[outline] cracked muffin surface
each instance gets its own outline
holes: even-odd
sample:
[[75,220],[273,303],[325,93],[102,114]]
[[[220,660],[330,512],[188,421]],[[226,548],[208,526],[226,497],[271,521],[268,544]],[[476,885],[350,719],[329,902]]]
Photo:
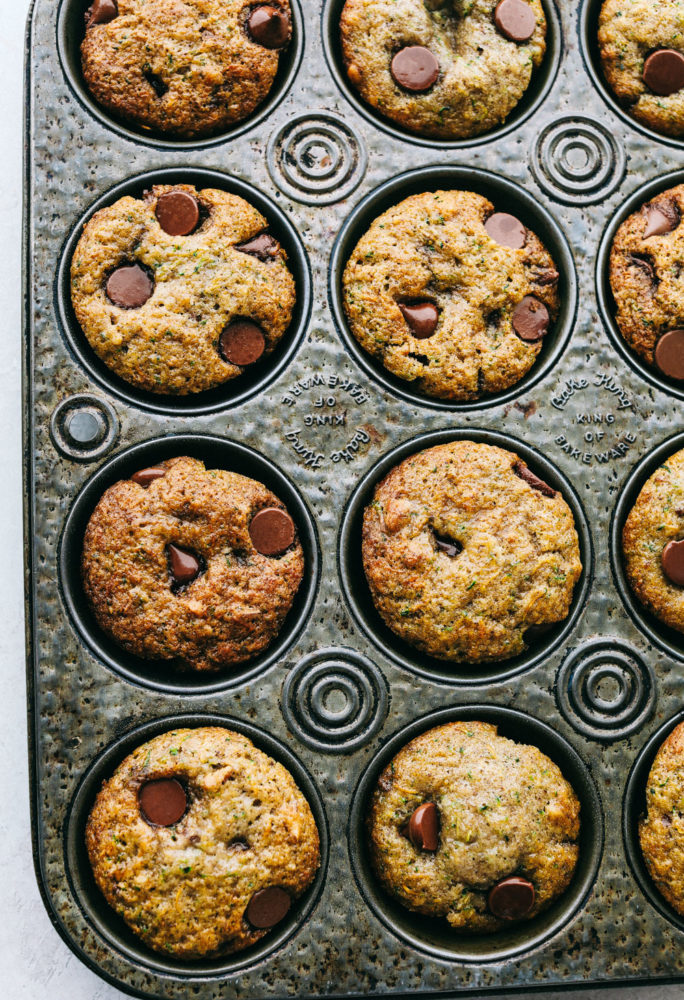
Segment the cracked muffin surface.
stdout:
[[609,270],[610,285],[616,306],[615,320],[624,340],[648,365],[679,381],[684,380],[684,335],[680,332],[684,324],[684,227],[681,222],[684,205],[684,185],[679,185],[657,195],[626,219],[618,229],[611,248]]
[[288,770],[261,751],[244,735],[219,727],[172,730],[152,739],[129,754],[99,791],[86,825],[86,847],[96,883],[108,902],[148,947],[183,960],[226,955],[253,945],[268,932],[269,926],[255,926],[286,915],[290,903],[300,897],[312,883],[320,863],[318,830],[310,807]]
[[[71,298],[76,318],[90,346],[111,371],[133,386],[156,394],[185,395],[210,390],[240,376],[253,364],[269,356],[289,328],[295,301],[295,284],[278,241],[266,232],[269,222],[243,198],[217,189],[196,190],[192,185],[156,185],[141,198],[126,196],[97,212],[86,224],[73,255],[71,265]],[[225,337],[231,339],[236,327],[256,338],[256,350],[237,352],[226,348]],[[187,228],[195,212],[196,224],[188,234],[169,233],[162,227]]]
[[[659,0],[658,4],[650,0],[605,0],[600,13],[598,39],[602,69],[607,82],[620,103],[641,123],[665,135],[676,137],[684,136],[684,77],[678,80],[677,54],[684,57],[684,11],[678,0]],[[649,56],[662,51],[674,54],[674,65],[662,72],[649,75]]]
[[448,661],[473,663],[506,660],[528,649],[528,629],[564,621],[570,610],[574,588],[582,570],[577,533],[572,513],[562,495],[537,478],[514,453],[486,444],[458,441],[421,451],[396,466],[375,489],[374,498],[364,512],[362,543],[363,566],[375,606],[386,625],[398,636],[423,653]]
[[[82,557],[82,575],[85,594],[100,628],[126,650],[144,659],[174,661],[174,665],[197,671],[225,670],[250,660],[266,649],[278,634],[293,603],[304,573],[304,557],[294,523],[280,500],[260,482],[222,469],[207,469],[199,460],[180,456],[135,474],[144,484],[131,479],[118,481],[105,492],[91,515],[85,533]],[[265,516],[285,525],[286,535],[274,547],[263,544],[263,524]]]
[[684,449],[673,455],[646,481],[626,519],[622,536],[626,574],[632,591],[646,609],[671,628],[684,633],[684,578],[678,567],[684,545]]
[[[546,20],[540,0],[506,0],[505,5],[493,0],[379,0],[345,0],[340,26],[343,57],[348,79],[366,103],[407,130],[427,137],[451,139],[474,137],[499,126],[517,106],[529,86],[534,71],[543,61],[546,48]],[[530,22],[521,33],[514,29],[512,38],[507,19],[497,16],[500,8],[513,4],[524,8],[522,22]],[[421,49],[429,67],[408,67],[408,76],[396,62],[407,49]]]
[[[86,86],[99,105],[124,122],[174,138],[189,139],[210,136],[246,119],[262,104],[271,89],[278,70],[281,51],[288,45],[291,33],[291,14],[289,0],[269,0],[269,4],[258,4],[251,0],[114,0],[96,0],[87,12],[85,36],[81,45],[81,65]],[[263,24],[250,31],[250,20],[256,7],[273,12],[270,29]]]
[[658,751],[649,774],[646,790],[647,815],[640,820],[639,835],[642,852],[649,872],[658,890],[672,907],[680,914],[684,916],[684,723],[680,723],[665,740]]
[[[496,210],[490,200],[469,191],[435,191],[410,196],[375,219],[350,256],[343,274],[343,303],[351,333],[363,349],[379,361],[391,374],[412,384],[425,395],[465,402],[513,387],[534,365],[546,336],[559,311],[558,273],[553,260],[537,236],[516,218]],[[421,325],[410,312],[421,308],[432,312],[431,322]],[[521,326],[521,318],[533,321],[531,330]]]
[[[384,888],[409,909],[428,916],[445,918],[452,928],[465,932],[497,932],[516,920],[532,919],[562,894],[570,884],[579,854],[580,802],[557,765],[536,748],[499,736],[495,725],[477,721],[459,721],[434,728],[409,742],[382,772],[373,794],[367,822],[373,867]],[[436,836],[429,845],[415,837],[415,817],[427,802],[434,811]],[[505,916],[499,902],[501,890],[513,882],[516,893],[527,892]]]

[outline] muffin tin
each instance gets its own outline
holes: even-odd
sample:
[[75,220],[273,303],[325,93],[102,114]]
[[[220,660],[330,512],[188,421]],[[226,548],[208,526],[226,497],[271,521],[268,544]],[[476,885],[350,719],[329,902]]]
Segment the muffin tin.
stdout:
[[[252,118],[226,134],[196,143],[172,142],[113,121],[88,98],[79,75],[78,49],[86,0],[37,0],[29,20],[27,58],[24,382],[29,716],[34,849],[38,879],[48,912],[67,943],[97,973],[127,992],[151,998],[307,997],[529,989],[573,984],[684,980],[684,923],[653,889],[636,840],[646,775],[658,746],[681,716],[684,699],[684,638],[648,618],[626,588],[619,545],[621,524],[645,477],[684,442],[677,416],[683,390],[642,367],[614,330],[605,266],[609,240],[626,213],[683,176],[684,147],[632,123],[607,92],[597,67],[594,37],[599,0],[546,2],[550,50],[524,101],[503,127],[469,142],[443,143],[405,135],[364,107],[345,82],[335,30],[342,0],[292,0],[294,35],[271,96]],[[184,963],[150,952],[134,939],[96,891],[83,851],[83,823],[98,786],[132,747],[168,727],[208,722],[235,726],[290,769],[312,805],[321,833],[324,859],[316,883],[287,919],[255,948],[215,962]],[[570,616],[516,661],[469,670],[419,656],[383,628],[369,599],[359,561],[359,518],[376,480],[407,453],[463,436],[511,448],[564,493],[576,517],[584,566]],[[287,503],[302,536],[309,573],[280,637],[262,657],[229,676],[193,679],[130,658],[104,640],[87,613],[78,577],[79,541],[89,512],[107,484],[167,456],[186,453],[261,479]],[[154,181],[218,185],[243,195],[261,210],[287,250],[299,294],[290,333],[264,367],[202,398],[175,401],[137,392],[114,378],[92,355],[71,314],[67,282],[70,254],[84,218],[125,192],[140,193]],[[382,894],[369,867],[362,828],[368,795],[383,764],[408,738],[439,722],[464,716],[496,721],[505,735],[540,746],[569,777],[582,801],[582,852],[572,886],[552,909],[500,936],[464,938],[403,909]],[[472,188],[529,223],[551,250],[561,275],[563,313],[533,370],[513,390],[477,403],[453,405],[421,397],[364,356],[347,330],[338,291],[346,256],[369,221],[390,203],[438,185]]]

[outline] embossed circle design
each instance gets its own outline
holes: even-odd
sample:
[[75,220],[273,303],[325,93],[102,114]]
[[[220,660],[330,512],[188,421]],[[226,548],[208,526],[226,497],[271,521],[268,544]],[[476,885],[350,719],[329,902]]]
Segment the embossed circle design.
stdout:
[[267,147],[267,163],[272,179],[282,191],[297,201],[309,204],[324,204],[340,201],[356,188],[365,173],[367,159],[364,145],[343,120],[333,115],[305,115],[297,117],[272,134]]
[[655,680],[652,670],[632,648],[615,639],[602,639],[584,645],[575,651],[562,665],[557,678],[557,694],[560,708],[570,723],[579,731],[598,739],[611,740],[623,737],[640,727],[653,710],[656,696]]
[[386,683],[380,671],[371,661],[350,649],[342,648],[329,648],[318,651],[303,658],[288,676],[283,687],[282,700],[283,715],[290,729],[308,746],[333,753],[349,751],[368,742],[384,722],[388,706],[388,696]]
[[549,125],[539,134],[532,160],[532,166],[538,183],[553,196],[572,204],[586,204],[604,199],[621,181],[624,175],[626,162],[624,152],[604,126],[584,118],[574,117],[560,120]]
[[63,455],[76,461],[91,462],[108,452],[118,436],[119,426],[117,415],[111,405],[104,400],[90,394],[78,393],[61,400],[53,412],[50,424],[51,437],[55,446]]

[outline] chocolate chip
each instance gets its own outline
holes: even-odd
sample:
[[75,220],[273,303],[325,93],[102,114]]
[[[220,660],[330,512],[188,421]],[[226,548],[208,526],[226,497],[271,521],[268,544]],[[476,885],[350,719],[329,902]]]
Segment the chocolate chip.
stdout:
[[187,585],[197,578],[203,568],[203,561],[200,556],[191,551],[179,547],[171,543],[167,547],[167,553],[172,580],[172,590],[178,590]]
[[236,245],[235,249],[243,253],[254,256],[264,262],[270,261],[278,255],[280,248],[280,244],[270,235],[266,233],[262,233],[246,241]]
[[153,481],[162,477],[166,474],[166,469],[159,467],[150,467],[145,469],[140,470],[131,476],[131,480],[142,487],[147,488]]
[[448,557],[455,557],[463,551],[463,547],[459,542],[433,532],[435,544],[438,550],[445,553]]
[[493,915],[501,919],[508,920],[519,919],[527,915],[534,906],[536,895],[533,884],[524,878],[517,876],[510,876],[492,887],[488,896],[488,906]]
[[553,268],[530,268],[530,279],[535,284],[542,287],[554,284],[558,281],[560,275],[558,271]]
[[199,204],[196,198],[188,192],[180,190],[173,190],[162,194],[157,201],[155,212],[158,221],[161,227],[167,234],[175,236],[184,236],[190,234],[196,227],[200,217]]
[[149,66],[143,69],[142,74],[154,91],[157,97],[162,98],[168,91],[169,87],[161,76],[153,72]]
[[152,296],[154,289],[154,283],[145,268],[137,264],[122,266],[113,271],[107,281],[105,290],[108,298],[115,306],[128,309],[141,307]]
[[219,351],[224,360],[241,367],[251,365],[260,359],[264,352],[266,345],[265,337],[261,328],[251,320],[241,318],[234,320],[225,327],[220,337],[219,344]]
[[515,333],[523,340],[527,342],[535,342],[543,338],[548,331],[550,317],[546,306],[534,296],[528,295],[516,306],[512,316],[512,323]]
[[680,587],[684,586],[684,540],[677,541],[673,540],[666,544],[662,551],[661,560],[663,572],[670,582]]
[[295,528],[293,520],[285,510],[275,507],[261,509],[252,519],[249,526],[249,533],[253,544],[256,550],[263,555],[274,556],[284,553],[292,544],[295,538]]
[[177,779],[172,778],[147,781],[141,786],[138,793],[138,800],[140,811],[145,821],[152,826],[165,827],[172,826],[182,818],[187,808],[187,796],[184,788]]
[[515,216],[505,213],[498,212],[491,215],[484,223],[485,229],[492,240],[502,246],[520,250],[525,244],[528,231]]
[[407,46],[396,53],[391,62],[391,74],[397,84],[405,89],[416,92],[426,91],[433,85],[439,74],[439,63],[435,55],[427,48],[423,46]]
[[659,338],[655,350],[655,361],[658,367],[665,375],[677,380],[684,380],[684,329],[677,329],[667,332]]
[[275,6],[269,5],[261,5],[252,10],[247,20],[247,29],[253,41],[268,49],[275,49],[283,47],[288,41],[290,36],[290,18],[287,12]]
[[268,929],[282,921],[289,911],[291,904],[291,899],[288,893],[280,887],[272,886],[257,891],[251,898],[246,910],[246,918],[254,929]]
[[432,336],[435,331],[439,317],[439,312],[436,306],[430,301],[411,304],[397,303],[412,334],[418,339],[426,339]]
[[664,235],[679,227],[681,216],[678,205],[671,200],[663,200],[656,203],[652,203],[644,207],[645,227],[643,240],[658,235]]
[[648,56],[644,63],[643,76],[644,82],[649,89],[659,96],[666,96],[677,92],[684,87],[684,53],[674,49],[659,49]]
[[426,802],[415,809],[408,824],[408,837],[417,849],[433,852],[437,850],[439,845],[439,828],[440,822],[439,811],[434,802]]
[[118,8],[116,0],[94,0],[94,3],[86,10],[85,15],[86,30],[94,25],[110,23],[118,14]]
[[513,472],[520,478],[534,489],[540,492],[545,496],[552,497],[556,496],[556,491],[539,478],[521,461],[517,461],[513,466]]
[[629,260],[629,264],[637,269],[639,276],[647,281],[651,285],[657,284],[657,277],[654,264],[651,258],[645,255],[635,254],[631,254]]
[[510,40],[517,42],[527,42],[534,33],[536,25],[536,16],[532,8],[522,0],[501,0],[494,11],[494,18],[496,27],[500,33]]

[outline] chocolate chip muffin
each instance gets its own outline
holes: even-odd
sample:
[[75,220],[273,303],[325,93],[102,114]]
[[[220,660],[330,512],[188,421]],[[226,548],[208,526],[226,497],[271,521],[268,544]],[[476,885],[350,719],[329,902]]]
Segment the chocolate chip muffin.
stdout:
[[250,0],[96,0],[85,14],[85,36],[81,45],[82,72],[86,85],[97,103],[117,118],[135,126],[173,138],[194,139],[212,135],[246,119],[266,98],[277,74],[281,52],[289,44],[291,33],[290,0],[270,0],[265,4]]
[[508,927],[512,922],[532,919],[556,900],[570,885],[578,857],[580,802],[558,767],[538,749],[499,736],[495,724],[463,720],[434,728],[408,743],[382,772],[373,795],[367,822],[373,867],[384,888],[409,909],[430,917],[446,918],[451,927],[462,932],[491,933]]
[[684,449],[671,456],[645,483],[625,522],[622,539],[625,571],[632,590],[646,609],[671,628],[684,632]]
[[85,594],[100,628],[125,650],[144,659],[174,661],[174,665],[195,671],[219,671],[248,661],[265,650],[280,631],[304,575],[304,557],[293,520],[279,499],[261,483],[229,471],[205,468],[202,462],[183,456],[137,472],[128,480],[117,482],[107,490],[95,508],[86,529],[82,557],[82,575]]
[[393,375],[408,382],[427,395],[453,401],[473,400],[512,387],[532,368],[542,348],[542,342],[559,312],[558,274],[552,258],[535,234],[510,214],[496,210],[488,199],[467,191],[436,191],[410,196],[375,219],[350,256],[343,275],[343,302],[350,329],[357,342]]
[[364,569],[376,609],[390,630],[421,652],[445,661],[474,663],[505,660],[524,652],[538,628],[562,621],[569,613],[574,587],[581,573],[579,546],[572,512],[561,495],[537,477],[516,454],[494,446],[466,441],[457,441],[420,451],[396,466],[376,488],[373,501],[364,512],[362,550]]
[[610,253],[610,283],[616,305],[616,322],[622,336],[629,346],[649,365],[675,381],[684,382],[684,227],[681,223],[684,200],[684,184],[661,193],[626,219],[617,231]]
[[246,369],[270,355],[289,327],[295,300],[295,284],[279,242],[267,232],[268,221],[245,200],[228,192],[184,185],[156,185],[141,198],[126,196],[95,213],[86,225],[71,262],[71,297],[76,317],[92,349],[115,374],[137,388],[157,394],[186,395],[212,389],[240,376]]
[[540,0],[436,0],[426,3],[421,0],[346,0],[340,23],[342,49],[347,76],[364,101],[385,116],[407,130],[430,138],[461,139],[477,136],[501,124],[516,107],[529,86],[534,69],[540,65],[545,53],[546,20]]
[[598,36],[601,64],[607,83],[620,102],[636,120],[662,134],[677,137],[684,136],[684,13],[678,0],[610,0],[605,1],[600,12]]
[[671,906],[684,917],[684,722],[671,732],[658,751],[649,775],[646,791],[647,814],[639,823],[639,834],[642,851],[649,872],[657,888]]
[[227,955],[253,945],[286,916],[293,902],[310,887],[320,863],[318,830],[308,803],[288,771],[243,736],[220,726],[169,731],[147,742],[126,757],[100,791],[90,813],[86,829],[86,845],[96,883],[108,902],[148,947],[181,960]]

